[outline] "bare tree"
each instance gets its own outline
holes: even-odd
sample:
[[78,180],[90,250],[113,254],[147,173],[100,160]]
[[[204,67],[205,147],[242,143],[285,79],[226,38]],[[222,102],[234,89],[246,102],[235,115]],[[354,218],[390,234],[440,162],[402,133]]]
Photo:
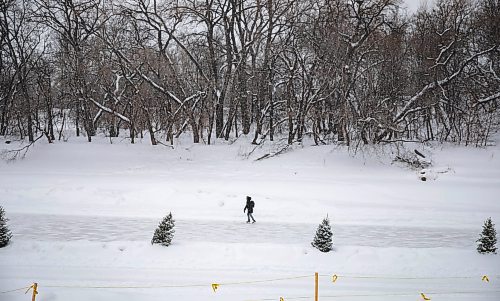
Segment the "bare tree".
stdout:
[[37,112],[33,105],[34,91],[30,87],[33,80],[33,71],[44,50],[41,31],[39,25],[31,20],[33,9],[29,4],[22,1],[11,1],[0,4],[0,26],[2,34],[2,45],[1,60],[4,79],[2,81],[3,87],[1,97],[3,101],[2,118],[2,126],[1,131],[4,136],[6,133],[7,127],[11,118],[17,118],[18,133],[23,137],[25,131],[30,142],[34,142],[34,129],[35,125],[33,119]]

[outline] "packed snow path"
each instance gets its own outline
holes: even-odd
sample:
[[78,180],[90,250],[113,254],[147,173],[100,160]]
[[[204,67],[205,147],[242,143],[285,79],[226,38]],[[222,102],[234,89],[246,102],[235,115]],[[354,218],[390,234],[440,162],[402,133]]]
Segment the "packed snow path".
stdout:
[[[91,216],[56,215],[34,214],[12,214],[10,218],[11,227],[17,239],[28,240],[61,241],[83,240],[108,242],[117,241],[149,241],[159,221],[154,219],[142,218]],[[258,222],[254,224],[246,224],[243,217],[241,221],[177,220],[175,240],[180,241],[220,242],[225,243],[248,243],[309,244],[314,235],[317,225],[298,223],[280,223]],[[335,245],[351,245],[381,247],[401,247],[418,248],[441,247],[470,248],[475,245],[475,241],[478,236],[476,229],[416,227],[384,226],[379,225],[332,225]]]

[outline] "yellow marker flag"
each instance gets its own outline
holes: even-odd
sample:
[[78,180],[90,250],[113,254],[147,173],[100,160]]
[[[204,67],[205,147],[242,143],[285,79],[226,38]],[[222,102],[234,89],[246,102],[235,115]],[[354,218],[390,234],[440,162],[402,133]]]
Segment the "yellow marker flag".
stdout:
[[485,275],[482,277],[482,281],[487,282],[489,282],[489,279],[487,275]]
[[428,297],[423,293],[421,293],[421,295],[423,299],[424,300],[428,301],[432,299]]
[[219,287],[219,284],[215,283],[213,283],[212,286],[213,291],[216,292],[216,291]]
[[332,282],[335,283],[337,281],[338,277],[336,274],[332,276]]
[[283,297],[280,297],[280,301],[285,301]]
[[25,294],[26,294],[31,290],[33,289],[33,293],[34,295],[38,294],[37,287],[37,283],[35,283],[29,287],[26,291]]

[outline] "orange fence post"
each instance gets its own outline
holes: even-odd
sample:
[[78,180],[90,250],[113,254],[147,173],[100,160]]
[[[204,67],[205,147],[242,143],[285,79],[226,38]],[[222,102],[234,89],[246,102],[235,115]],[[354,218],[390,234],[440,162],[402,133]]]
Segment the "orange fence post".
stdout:
[[316,272],[315,275],[315,301],[318,301],[318,272]]

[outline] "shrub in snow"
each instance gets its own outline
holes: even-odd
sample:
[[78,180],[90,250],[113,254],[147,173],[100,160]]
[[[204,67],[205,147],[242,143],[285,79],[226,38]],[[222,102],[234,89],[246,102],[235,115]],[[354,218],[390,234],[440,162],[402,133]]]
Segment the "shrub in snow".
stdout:
[[496,231],[494,226],[495,226],[492,222],[491,218],[488,218],[484,223],[482,232],[479,239],[477,241],[478,245],[477,247],[477,251],[482,254],[487,253],[492,253],[496,254],[496,249],[497,251],[496,244],[497,241],[496,236]]
[[318,227],[313,242],[310,244],[322,252],[328,252],[332,250],[333,249],[332,238],[333,236],[331,228],[329,221],[328,216],[327,216]]
[[165,217],[163,218],[158,227],[155,231],[151,242],[153,244],[160,244],[164,246],[169,246],[171,243],[175,231],[174,229],[175,225],[175,221],[173,218],[171,213],[170,213]]
[[421,153],[416,150],[415,149],[414,153],[409,151],[404,151],[400,153],[394,158],[393,162],[397,162],[402,163],[412,169],[418,170],[421,169],[429,168],[432,164],[430,160],[426,159]]
[[7,222],[8,220],[5,216],[5,212],[2,206],[0,206],[0,248],[7,246],[12,236],[12,235],[7,226]]

